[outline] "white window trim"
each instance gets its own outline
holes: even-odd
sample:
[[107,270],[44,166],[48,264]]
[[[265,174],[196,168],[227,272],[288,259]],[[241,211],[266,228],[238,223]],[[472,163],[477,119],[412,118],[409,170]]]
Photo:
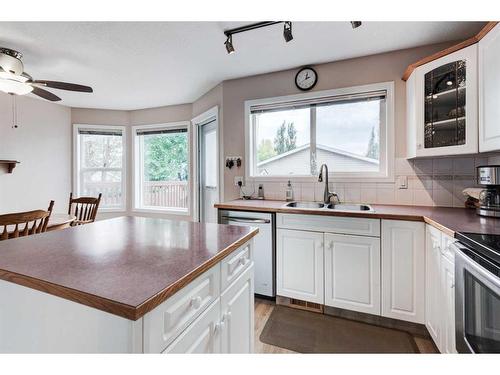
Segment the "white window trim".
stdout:
[[106,212],[123,213],[127,211],[127,132],[125,126],[111,125],[100,125],[78,124],[73,124],[73,191],[76,196],[81,196],[80,187],[80,143],[78,138],[80,129],[97,130],[102,130],[104,131],[109,130],[113,131],[120,130],[122,133],[122,190],[123,199],[122,206],[114,208],[99,207],[99,212]]
[[381,166],[385,162],[385,172],[376,172],[340,173],[330,172],[328,177],[337,182],[361,182],[365,181],[374,182],[394,182],[394,161],[395,157],[394,118],[394,81],[328,90],[309,92],[300,94],[250,100],[245,101],[245,155],[247,162],[245,166],[246,181],[265,182],[281,182],[289,180],[296,182],[316,182],[318,177],[307,175],[273,176],[251,176],[254,161],[253,156],[255,151],[254,138],[254,134],[249,134],[255,130],[250,121],[250,108],[257,105],[280,103],[306,99],[345,95],[384,90],[386,91],[386,125],[385,129],[380,129],[380,150],[386,149],[385,155],[381,154]]
[[[132,134],[132,185],[133,195],[131,211],[135,213],[160,213],[184,216],[190,216],[192,209],[192,195],[191,156],[191,129],[189,121],[182,121],[178,122],[164,123],[131,126]],[[139,153],[140,148],[139,144],[140,140],[136,135],[137,130],[143,130],[146,129],[173,129],[187,129],[188,149],[187,147],[188,159],[188,181],[187,185],[188,197],[188,205],[187,209],[168,208],[158,207],[141,207],[140,205],[142,170],[143,166],[142,157]]]
[[191,120],[192,130],[192,155],[191,155],[193,163],[193,188],[192,207],[194,208],[193,213],[193,221],[198,222],[200,221],[199,212],[200,212],[199,201],[199,153],[199,128],[210,120],[215,119],[217,124],[216,129],[216,147],[218,156],[218,160],[216,164],[216,171],[218,178],[218,190],[219,202],[222,202],[224,180],[221,171],[225,170],[222,164],[223,156],[222,147],[222,137],[221,128],[219,124],[219,106],[215,106],[195,117]]

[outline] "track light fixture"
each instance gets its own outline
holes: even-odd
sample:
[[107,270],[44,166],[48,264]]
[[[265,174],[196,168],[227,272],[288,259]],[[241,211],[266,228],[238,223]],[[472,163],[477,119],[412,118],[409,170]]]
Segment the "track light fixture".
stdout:
[[227,37],[227,39],[224,44],[225,44],[226,50],[228,54],[231,54],[235,52],[234,47],[232,43],[232,36],[230,33]]
[[350,21],[352,28],[355,29],[361,26],[362,24],[362,22],[360,21]]
[[287,43],[293,40],[292,29],[292,22],[290,21],[285,21],[284,24],[284,29],[283,34],[284,38]]

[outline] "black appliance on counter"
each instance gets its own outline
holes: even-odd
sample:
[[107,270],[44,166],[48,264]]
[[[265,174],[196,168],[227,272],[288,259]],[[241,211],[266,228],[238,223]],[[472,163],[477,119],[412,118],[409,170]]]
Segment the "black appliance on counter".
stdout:
[[456,348],[459,353],[500,353],[500,235],[494,235],[467,233],[456,233],[458,242],[454,243],[455,251],[455,292]]

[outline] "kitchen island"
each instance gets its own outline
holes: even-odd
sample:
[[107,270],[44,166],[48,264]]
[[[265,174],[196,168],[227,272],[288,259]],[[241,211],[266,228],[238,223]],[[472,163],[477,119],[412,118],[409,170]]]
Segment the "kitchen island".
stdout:
[[172,352],[251,352],[253,348],[253,278],[252,239],[259,231],[254,228],[137,217],[121,217],[63,230],[0,242],[0,352],[93,352],[149,353]]

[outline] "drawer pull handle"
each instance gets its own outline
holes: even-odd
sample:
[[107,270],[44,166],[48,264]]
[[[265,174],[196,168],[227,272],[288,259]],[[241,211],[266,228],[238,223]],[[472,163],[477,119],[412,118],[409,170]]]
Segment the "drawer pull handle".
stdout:
[[249,259],[245,257],[241,257],[243,258],[240,258],[240,264],[242,265],[246,265],[249,261]]
[[199,296],[192,298],[191,302],[191,306],[196,310],[198,310],[201,306],[202,298]]

